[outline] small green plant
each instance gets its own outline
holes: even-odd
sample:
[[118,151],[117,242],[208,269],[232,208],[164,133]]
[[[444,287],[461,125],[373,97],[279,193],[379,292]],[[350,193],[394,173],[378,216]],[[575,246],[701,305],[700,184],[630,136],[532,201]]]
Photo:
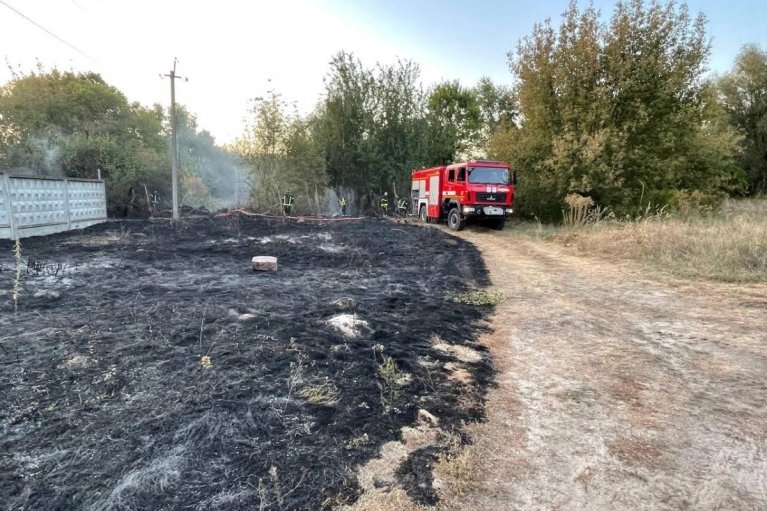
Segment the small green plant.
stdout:
[[[399,388],[409,382],[407,374],[399,370],[393,358],[383,354],[383,347],[379,345],[374,347],[374,358],[376,362],[378,379],[377,385],[379,389],[381,401],[385,414],[394,409],[394,403],[398,394]],[[380,350],[381,354],[380,361],[377,354]]]
[[474,291],[462,292],[450,291],[445,294],[445,299],[456,303],[460,303],[468,305],[485,306],[493,306],[499,304],[502,300],[502,295],[498,292],[482,290],[476,290]]

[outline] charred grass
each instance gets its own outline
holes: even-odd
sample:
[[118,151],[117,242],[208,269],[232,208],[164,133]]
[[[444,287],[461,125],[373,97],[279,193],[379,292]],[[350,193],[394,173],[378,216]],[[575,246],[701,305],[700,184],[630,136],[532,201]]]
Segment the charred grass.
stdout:
[[[14,314],[14,245],[0,240],[0,488],[0,500],[7,509],[279,509],[321,509],[352,503],[361,495],[355,469],[377,455],[383,443],[399,440],[401,428],[415,422],[421,408],[439,418],[439,427],[447,435],[482,417],[484,393],[493,376],[489,358],[475,340],[486,327],[487,307],[445,300],[445,292],[462,293],[488,284],[487,273],[474,247],[437,230],[375,221],[318,224],[274,222],[242,217],[199,217],[172,224],[165,221],[108,223],[82,231],[22,240],[22,257],[59,268],[57,272],[23,272],[18,285],[18,312]],[[414,473],[441,455],[436,447],[412,456],[396,472],[400,488],[392,488],[391,499],[433,503],[433,489],[422,485],[432,477]],[[454,351],[433,349],[434,334],[452,346],[471,348],[482,355],[461,368],[471,374],[468,383],[457,385],[444,365],[457,361]],[[277,255],[280,267],[276,273],[253,273],[248,264],[253,255]],[[327,323],[340,313],[351,313],[366,326],[346,333]]]

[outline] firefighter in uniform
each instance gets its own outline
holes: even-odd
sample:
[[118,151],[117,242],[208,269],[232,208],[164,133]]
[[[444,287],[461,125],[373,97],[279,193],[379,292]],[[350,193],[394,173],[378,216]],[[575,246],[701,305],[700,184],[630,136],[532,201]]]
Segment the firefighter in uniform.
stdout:
[[290,216],[292,209],[294,200],[294,196],[290,192],[286,192],[283,196],[282,200],[282,204],[283,212],[284,216]]
[[407,199],[403,198],[402,198],[398,200],[397,205],[397,211],[398,215],[402,216],[406,216],[407,214],[408,207],[408,203]]
[[129,190],[129,200],[125,208],[125,216],[131,219],[134,215],[135,204],[136,198],[136,193],[134,187],[131,186]]
[[339,207],[340,207],[342,216],[346,216],[347,208],[347,201],[345,197],[341,196],[338,201]]
[[384,192],[384,193],[380,200],[380,207],[382,214],[382,215],[386,216],[389,207],[388,198],[388,192]]

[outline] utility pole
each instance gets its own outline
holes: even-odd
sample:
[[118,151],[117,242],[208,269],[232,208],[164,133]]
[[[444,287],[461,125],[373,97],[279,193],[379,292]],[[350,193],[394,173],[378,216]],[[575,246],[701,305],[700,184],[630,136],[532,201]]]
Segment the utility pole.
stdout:
[[174,57],[173,67],[169,74],[160,76],[170,77],[171,93],[171,150],[172,180],[172,213],[174,221],[179,219],[178,186],[178,174],[179,166],[177,134],[177,120],[175,100],[175,79],[182,79],[189,81],[185,78],[175,74],[177,59]]

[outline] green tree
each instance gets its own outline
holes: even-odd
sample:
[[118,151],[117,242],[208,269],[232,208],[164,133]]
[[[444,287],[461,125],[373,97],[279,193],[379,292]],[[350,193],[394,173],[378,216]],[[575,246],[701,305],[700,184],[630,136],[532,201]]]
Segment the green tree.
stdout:
[[285,141],[287,134],[288,119],[285,110],[287,105],[280,94],[274,90],[269,90],[266,97],[254,98],[251,110],[252,119],[243,136],[235,142],[234,149],[248,165],[251,175],[251,205],[259,210],[278,212],[281,194],[287,191],[283,173],[285,160]]
[[130,190],[145,186],[164,192],[169,188],[164,178],[168,173],[167,145],[162,128],[162,111],[161,107],[147,108],[135,103],[129,103],[123,94],[94,73],[62,72],[55,70],[18,76],[0,89],[0,168],[26,174],[95,178],[99,168],[107,181],[108,207],[112,214],[123,214],[131,196]]
[[389,66],[378,65],[375,77],[373,109],[373,124],[368,128],[369,138],[366,145],[369,149],[368,163],[374,171],[371,175],[373,190],[392,190],[396,194],[403,192],[410,187],[409,178],[411,170],[422,163],[425,142],[423,132],[424,102],[425,96],[418,81],[420,72],[418,66],[409,61],[400,61],[396,64]]
[[744,47],[737,58],[733,69],[719,80],[717,84],[719,91],[721,104],[728,113],[732,123],[743,136],[740,163],[747,173],[750,193],[767,193],[767,52],[758,46],[751,44]]
[[317,131],[319,124],[316,118],[311,116],[306,120],[295,113],[287,127],[283,142],[285,147],[285,161],[284,168],[285,188],[294,191],[297,195],[297,207],[304,207],[308,211],[319,213],[324,212],[324,200],[325,190],[328,185],[328,177],[326,171],[324,155],[321,147],[318,143]]
[[481,125],[479,137],[479,151],[483,157],[490,153],[489,143],[494,133],[500,130],[506,130],[515,125],[518,115],[515,99],[511,88],[507,86],[494,84],[490,78],[482,77],[474,88],[480,110]]
[[319,138],[316,134],[318,123],[315,117],[303,118],[296,112],[288,113],[287,104],[277,91],[270,90],[265,98],[254,98],[252,110],[253,119],[244,136],[236,141],[232,148],[248,166],[251,174],[251,206],[262,211],[279,212],[282,193],[291,192],[296,198],[296,209],[303,212],[319,212],[322,208],[320,197],[324,195],[327,179],[323,154],[318,142]]
[[535,25],[532,34],[519,43],[515,54],[510,54],[511,69],[517,80],[514,93],[519,103],[519,126],[498,132],[490,144],[498,154],[510,159],[520,172],[520,204],[526,211],[548,218],[557,217],[563,197],[573,192],[593,197],[597,203],[624,214],[644,209],[648,203],[669,203],[678,189],[699,190],[709,193],[730,192],[739,186],[738,169],[732,164],[737,142],[729,128],[718,121],[702,79],[709,50],[705,34],[705,21],[702,15],[692,20],[686,6],[633,0],[617,4],[609,23],[601,24],[599,12],[590,7],[580,11],[573,1],[556,30],[549,22]]
[[369,155],[372,150],[371,132],[374,124],[374,90],[375,80],[372,72],[364,68],[359,60],[349,53],[340,52],[331,59],[329,72],[325,79],[325,96],[318,110],[318,116],[322,125],[320,134],[326,161],[328,175],[333,186],[350,188],[365,193],[371,184],[372,171]]
[[448,81],[436,85],[432,90],[428,99],[429,125],[431,129],[431,147],[429,158],[434,164],[445,164],[453,162],[457,158],[472,156],[478,151],[478,146],[480,141],[482,124],[482,112],[477,92],[473,89],[464,87],[457,81]]
[[411,169],[424,165],[430,140],[425,117],[425,96],[419,82],[419,68],[410,61],[402,61],[390,66],[379,65],[374,69],[367,69],[351,54],[342,52],[333,57],[326,81],[325,96],[316,114],[319,124],[316,134],[323,149],[330,185],[352,191],[362,202],[361,207],[369,206],[376,196],[386,191],[405,194]]

